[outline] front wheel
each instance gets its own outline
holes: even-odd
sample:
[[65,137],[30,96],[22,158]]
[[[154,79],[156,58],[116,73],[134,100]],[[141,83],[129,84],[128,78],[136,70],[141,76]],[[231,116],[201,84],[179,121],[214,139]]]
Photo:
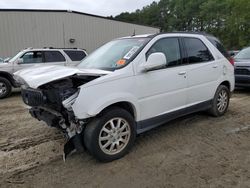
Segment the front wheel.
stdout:
[[107,110],[98,117],[92,120],[86,127],[84,134],[84,143],[87,149],[94,157],[103,162],[109,162],[120,158],[127,154],[130,149],[134,143],[136,136],[135,123],[134,119],[131,114],[122,108],[114,107]]
[[0,99],[2,99],[8,97],[11,93],[12,87],[10,82],[6,79],[2,77],[0,77]]
[[228,88],[229,87],[223,86],[225,85],[221,85],[218,87],[213,100],[211,110],[210,108],[210,112],[213,116],[217,117],[221,116],[225,114],[228,108],[229,104],[230,96],[230,92]]

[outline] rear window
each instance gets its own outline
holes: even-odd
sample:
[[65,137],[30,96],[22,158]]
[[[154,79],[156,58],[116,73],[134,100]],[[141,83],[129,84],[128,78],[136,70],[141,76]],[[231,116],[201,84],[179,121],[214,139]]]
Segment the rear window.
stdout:
[[64,50],[65,53],[69,56],[72,61],[79,61],[83,60],[86,56],[85,52],[81,51],[71,50]]
[[207,36],[207,39],[221,52],[226,58],[230,58],[230,56],[224,47],[221,43],[217,38],[211,36]]

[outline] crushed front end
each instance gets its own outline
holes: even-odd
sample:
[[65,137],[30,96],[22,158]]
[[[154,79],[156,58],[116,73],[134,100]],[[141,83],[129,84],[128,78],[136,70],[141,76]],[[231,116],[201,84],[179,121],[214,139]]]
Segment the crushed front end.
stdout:
[[40,121],[44,121],[48,126],[55,127],[61,130],[66,136],[67,142],[64,146],[64,161],[68,155],[74,151],[82,151],[84,150],[82,133],[87,120],[78,120],[75,116],[73,111],[71,107],[75,101],[78,95],[79,91],[79,86],[84,84],[98,77],[96,76],[72,76],[66,78],[50,82],[41,86],[36,89],[31,88],[26,86],[22,88],[21,92],[24,103],[31,107],[29,110],[30,114],[35,118]]

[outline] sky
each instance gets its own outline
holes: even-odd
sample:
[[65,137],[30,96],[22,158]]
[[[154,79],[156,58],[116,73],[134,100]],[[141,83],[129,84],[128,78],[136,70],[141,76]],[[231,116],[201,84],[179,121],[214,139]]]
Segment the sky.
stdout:
[[[119,14],[122,12],[131,12],[137,10],[135,9],[140,9],[144,6],[148,5],[153,2],[154,0],[0,0],[0,9],[10,8],[11,9],[61,9],[78,11],[102,16],[109,16],[113,15],[114,16]],[[155,1],[159,1],[160,0],[156,0]]]

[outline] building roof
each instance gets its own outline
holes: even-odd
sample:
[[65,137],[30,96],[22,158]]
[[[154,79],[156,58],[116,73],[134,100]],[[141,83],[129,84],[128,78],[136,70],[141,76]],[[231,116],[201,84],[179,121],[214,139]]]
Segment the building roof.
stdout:
[[160,27],[152,26],[143,24],[131,23],[133,22],[120,21],[113,18],[101,16],[100,15],[96,15],[82,12],[71,10],[62,10],[46,9],[0,9],[0,12],[59,12],[72,13],[88,16],[104,19],[118,22],[126,23],[131,24],[144,26],[153,28],[160,29]]

